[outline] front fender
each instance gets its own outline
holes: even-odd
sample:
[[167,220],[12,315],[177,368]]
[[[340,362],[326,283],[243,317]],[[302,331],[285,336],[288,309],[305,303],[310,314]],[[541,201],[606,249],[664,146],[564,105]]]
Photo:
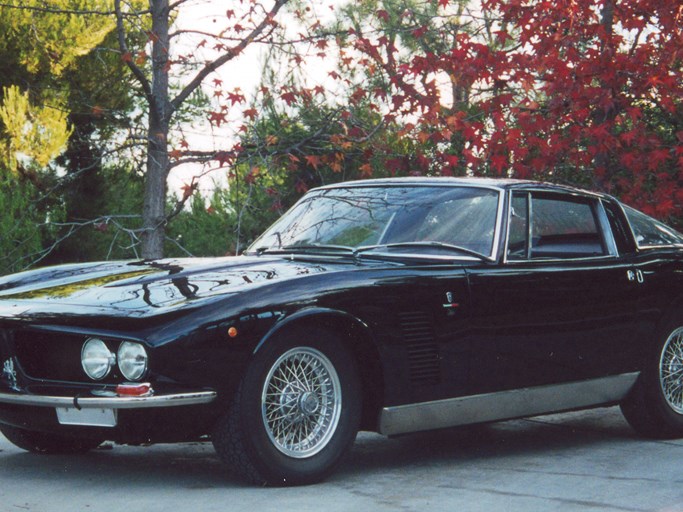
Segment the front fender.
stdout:
[[316,307],[309,307],[297,311],[290,315],[284,317],[276,322],[261,339],[254,349],[253,355],[255,355],[275,336],[284,329],[303,324],[307,322],[312,322],[325,324],[327,320],[342,320],[361,329],[367,334],[372,336],[370,329],[365,322],[347,312],[330,308]]

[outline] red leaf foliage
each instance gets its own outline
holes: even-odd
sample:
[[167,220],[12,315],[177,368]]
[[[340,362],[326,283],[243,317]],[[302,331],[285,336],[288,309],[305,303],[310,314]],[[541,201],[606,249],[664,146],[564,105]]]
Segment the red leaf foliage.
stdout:
[[225,112],[209,112],[209,122],[210,120],[211,124],[215,124],[218,128],[223,123],[227,121]]
[[[462,28],[440,22],[453,6],[448,0],[437,0],[438,14],[430,21],[416,26],[410,15],[392,12],[388,6],[374,13],[375,25],[391,25],[393,32],[369,34],[354,29],[348,32],[358,65],[365,68],[369,77],[382,73],[388,86],[377,89],[378,79],[368,80],[365,97],[383,105],[387,122],[400,122],[398,136],[423,149],[427,164],[414,157],[407,160],[388,151],[384,167],[390,174],[420,172],[448,174],[483,174],[554,180],[605,190],[660,217],[683,221],[683,103],[683,14],[679,2],[642,0],[534,0],[485,0]],[[409,52],[399,48],[393,35],[402,22],[403,32],[425,41]],[[482,20],[497,20],[485,27]],[[364,175],[370,167],[360,167]]]

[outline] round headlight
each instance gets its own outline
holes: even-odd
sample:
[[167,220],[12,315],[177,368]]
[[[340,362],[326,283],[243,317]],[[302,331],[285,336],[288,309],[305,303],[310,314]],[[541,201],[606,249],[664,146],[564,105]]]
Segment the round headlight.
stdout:
[[130,381],[134,381],[140,379],[144,374],[147,368],[147,354],[145,349],[140,343],[126,342],[122,342],[118,350],[118,366],[123,376]]
[[82,348],[81,357],[82,368],[89,377],[94,380],[100,380],[106,377],[109,373],[116,360],[116,356],[112,353],[101,339],[95,338],[89,338],[84,344]]

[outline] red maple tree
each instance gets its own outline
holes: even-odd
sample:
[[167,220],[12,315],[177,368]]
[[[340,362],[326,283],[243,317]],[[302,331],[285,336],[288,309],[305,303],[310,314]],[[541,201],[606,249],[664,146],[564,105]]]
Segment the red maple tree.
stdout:
[[366,69],[365,81],[357,83],[380,109],[388,122],[400,124],[399,136],[417,141],[421,149],[409,156],[386,155],[385,164],[389,170],[424,174],[509,176],[567,182],[613,193],[650,214],[674,221],[683,213],[683,8],[679,2],[656,0],[486,0],[479,7],[441,0],[421,3],[383,2],[377,11],[351,24],[349,42],[355,58],[347,63],[347,69]]

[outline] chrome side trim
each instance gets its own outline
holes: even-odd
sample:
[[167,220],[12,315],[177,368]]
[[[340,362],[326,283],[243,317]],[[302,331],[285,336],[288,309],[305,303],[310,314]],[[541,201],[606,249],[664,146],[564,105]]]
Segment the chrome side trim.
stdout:
[[619,256],[618,250],[612,229],[609,223],[609,220],[605,209],[604,202],[601,200],[596,203],[596,211],[603,240],[606,246],[607,251],[609,256]]
[[637,379],[639,372],[630,373],[590,380],[520,389],[384,408],[380,412],[379,433],[386,435],[391,435],[428,430],[530,416],[617,402],[625,398]]
[[504,219],[506,194],[504,190],[499,190],[498,203],[497,207],[496,222],[494,229],[492,249],[488,259],[491,261],[496,261],[500,247],[501,242],[507,242],[501,240],[502,236],[502,231]]
[[193,392],[137,397],[122,397],[118,396],[108,397],[65,397],[8,393],[0,393],[0,403],[30,406],[47,407],[55,407],[83,409],[92,408],[119,409],[131,409],[169,407],[202,404],[212,402],[216,396],[216,391]]

